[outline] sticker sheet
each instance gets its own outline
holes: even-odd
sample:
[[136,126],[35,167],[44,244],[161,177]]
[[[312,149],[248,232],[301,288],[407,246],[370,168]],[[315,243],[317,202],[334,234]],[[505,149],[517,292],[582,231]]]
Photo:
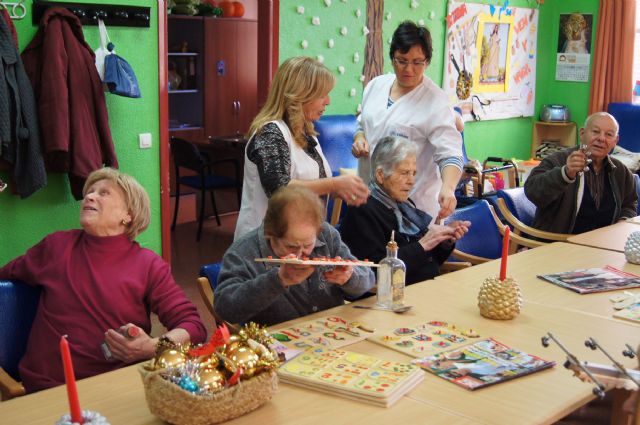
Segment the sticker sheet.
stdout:
[[285,353],[286,358],[289,359],[309,348],[314,347],[337,348],[356,343],[365,339],[371,333],[363,329],[369,329],[360,323],[354,322],[350,322],[339,316],[328,316],[297,324],[289,327],[272,330],[270,332],[275,343],[270,346],[277,351]]
[[400,327],[386,330],[367,337],[369,341],[374,342],[404,353],[414,357],[422,357],[431,355],[473,342],[481,335],[475,330],[471,328],[463,328],[451,323],[440,321],[430,321],[410,327]]

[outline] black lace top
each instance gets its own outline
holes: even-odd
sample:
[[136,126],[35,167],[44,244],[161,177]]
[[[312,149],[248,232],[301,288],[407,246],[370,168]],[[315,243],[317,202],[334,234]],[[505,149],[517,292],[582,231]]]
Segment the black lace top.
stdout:
[[[268,123],[249,141],[246,152],[248,159],[255,164],[258,170],[260,180],[265,193],[269,197],[279,188],[287,185],[291,179],[290,173],[291,165],[291,155],[289,147],[281,131],[275,123]],[[316,140],[312,137],[306,135],[307,147],[304,152],[318,163],[319,173],[318,178],[325,178],[327,177],[321,156],[315,148],[317,144]]]

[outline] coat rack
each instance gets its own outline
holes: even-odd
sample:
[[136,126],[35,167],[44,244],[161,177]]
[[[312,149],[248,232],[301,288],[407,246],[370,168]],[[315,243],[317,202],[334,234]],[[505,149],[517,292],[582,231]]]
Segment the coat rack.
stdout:
[[40,20],[46,10],[51,7],[62,7],[67,9],[79,18],[83,25],[97,25],[100,18],[109,26],[150,27],[150,8],[133,6],[101,4],[71,3],[44,1],[34,0],[32,16],[32,21],[34,25],[39,25]]
[[0,8],[3,8],[7,10],[11,19],[21,19],[25,17],[26,13],[26,8],[23,2],[24,0],[11,1],[13,2],[5,1],[0,1]]

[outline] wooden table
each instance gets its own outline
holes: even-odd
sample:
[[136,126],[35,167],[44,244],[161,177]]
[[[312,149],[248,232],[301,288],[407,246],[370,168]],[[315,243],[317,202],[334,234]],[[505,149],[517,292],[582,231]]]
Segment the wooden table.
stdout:
[[[469,419],[451,412],[447,412],[414,399],[404,397],[391,408],[386,409],[283,384],[279,388],[273,399],[258,409],[227,423],[235,425],[278,424],[315,425],[319,423],[360,425],[400,423],[413,424],[423,423],[447,425],[467,425],[475,423]],[[165,423],[150,413],[146,404],[142,382],[135,365],[126,368],[79,381],[78,386],[79,396],[82,408],[97,411],[107,418],[112,425],[160,425]],[[26,424],[33,425],[53,425],[68,409],[65,386],[63,386],[0,403],[0,423],[10,425]]]
[[620,252],[624,252],[624,246],[628,237],[632,232],[639,231],[638,223],[626,222],[618,222],[618,223],[608,226],[580,234],[569,237],[567,242]]
[[[423,382],[390,408],[383,408],[282,384],[272,400],[257,410],[235,420],[230,424],[316,424],[320,422],[332,424],[385,424],[392,423],[467,424],[545,424],[552,423],[593,399],[592,386],[572,377],[572,373],[563,368],[564,354],[557,346],[542,347],[540,337],[550,331],[582,360],[607,363],[605,355],[584,347],[583,342],[589,335],[616,354],[621,351],[625,342],[635,345],[639,335],[637,326],[610,318],[608,314],[591,313],[585,306],[565,308],[558,299],[561,295],[583,301],[584,297],[542,281],[538,283],[525,277],[534,269],[557,271],[572,267],[577,257],[586,261],[588,255],[603,255],[615,265],[620,266],[620,254],[569,244],[555,244],[511,256],[509,260],[511,269],[527,268],[516,274],[525,291],[525,309],[516,319],[509,321],[494,321],[480,317],[476,302],[477,292],[483,276],[498,273],[497,261],[443,276],[439,279],[416,284],[406,288],[407,303],[414,305],[413,309],[402,315],[389,312],[356,309],[349,305],[342,306],[283,324],[276,328],[327,315],[339,315],[347,319],[365,323],[378,329],[390,331],[398,327],[411,326],[433,320],[443,320],[462,328],[474,328],[484,337],[493,337],[505,344],[558,363],[555,368],[475,391],[469,391],[428,373]],[[149,413],[144,398],[142,383],[135,366],[83,380],[77,384],[83,408],[101,412],[113,424],[161,424],[159,420]],[[52,424],[68,409],[64,387],[58,387],[0,404],[0,419],[6,424]],[[363,341],[346,347],[350,350],[391,360],[409,361],[410,357],[369,341]],[[635,361],[618,356],[626,367],[635,367]],[[543,262],[556,257],[556,263],[548,268]],[[370,298],[357,303],[372,304],[375,300]],[[571,249],[564,258],[558,256]]]
[[[442,379],[429,374],[421,385],[409,393],[408,397],[442,409],[462,415],[478,423],[497,424],[535,424],[552,423],[593,399],[590,385],[581,382],[562,366],[566,356],[555,344],[543,349],[540,338],[550,331],[567,346],[582,360],[609,364],[603,353],[592,351],[584,346],[584,341],[589,335],[607,348],[628,367],[636,367],[638,362],[621,357],[624,342],[638,343],[638,328],[626,322],[609,320],[597,316],[536,303],[528,303],[520,316],[511,321],[496,321],[482,318],[476,305],[477,292],[472,284],[456,284],[451,281],[439,280],[407,287],[407,303],[415,305],[413,309],[402,315],[378,311],[368,311],[364,314],[355,309],[340,314],[345,317],[373,325],[379,329],[390,329],[418,324],[433,320],[444,320],[461,328],[472,327],[483,336],[491,336],[503,343],[558,363],[555,368],[475,391],[468,391]],[[400,360],[405,354],[391,352],[386,348],[370,342],[362,342],[348,348],[393,360]]]
[[[509,256],[507,275],[516,279],[522,292],[526,308],[533,303],[594,316],[598,316],[609,321],[623,322],[638,327],[639,325],[611,317],[614,312],[610,298],[616,291],[581,295],[538,278],[537,275],[588,268],[601,267],[608,265],[627,272],[640,275],[640,266],[627,262],[623,253],[568,243],[558,242],[515,254]],[[476,297],[482,282],[486,277],[499,275],[500,260],[495,260],[487,263],[439,276],[435,280],[449,283],[442,291],[455,291],[463,297]],[[628,342],[634,345],[638,342],[637,338]],[[631,289],[630,292],[640,293],[640,289]]]

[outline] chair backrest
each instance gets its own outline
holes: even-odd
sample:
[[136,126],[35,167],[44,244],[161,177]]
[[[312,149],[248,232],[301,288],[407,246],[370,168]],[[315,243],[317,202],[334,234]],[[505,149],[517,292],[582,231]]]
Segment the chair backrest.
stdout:
[[615,117],[619,125],[619,140],[618,145],[632,152],[640,152],[640,139],[637,134],[640,134],[640,105],[637,105],[629,103],[610,103],[608,106],[608,112]]
[[217,286],[218,277],[221,267],[221,262],[218,262],[205,265],[200,268],[200,276],[197,280],[198,289],[202,299],[206,307],[217,323],[223,323],[223,321],[216,313],[213,306],[214,298],[214,291]]
[[0,366],[15,380],[20,381],[18,370],[18,363],[25,352],[28,338],[38,305],[41,290],[37,287],[30,286],[18,281],[6,281],[0,280]]
[[175,137],[171,137],[170,144],[171,151],[176,168],[181,167],[189,169],[203,175],[204,167],[206,164],[206,160],[202,155],[196,145],[183,139]]
[[456,249],[465,253],[480,257],[491,259],[496,259],[501,257],[502,242],[502,237],[495,221],[494,216],[489,204],[486,200],[479,200],[471,205],[461,208],[455,210],[452,215],[447,218],[446,222],[457,220],[466,220],[472,222],[469,231],[460,240],[456,242]]
[[338,176],[340,168],[354,169],[357,168],[357,160],[351,153],[351,148],[353,141],[353,137],[358,127],[357,120],[355,115],[328,115],[315,122],[315,129],[318,133],[318,140],[325,156],[332,170],[334,176]]
[[221,269],[221,262],[211,263],[212,264],[203,265],[200,269],[200,276],[208,278],[212,291],[217,287],[218,280],[218,276]]
[[523,186],[509,189],[499,190],[496,197],[504,199],[505,202],[508,208],[517,219],[528,226],[532,226],[536,210],[536,206],[526,197]]

